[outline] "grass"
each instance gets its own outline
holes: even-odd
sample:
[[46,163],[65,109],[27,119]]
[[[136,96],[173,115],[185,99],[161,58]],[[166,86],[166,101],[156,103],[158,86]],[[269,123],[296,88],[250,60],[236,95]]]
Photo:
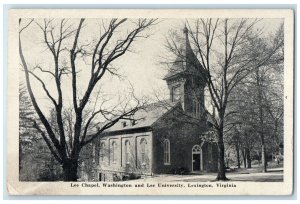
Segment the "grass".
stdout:
[[[252,167],[250,168],[244,168],[242,164],[241,167],[242,168],[237,168],[237,166],[236,166],[232,168],[229,168],[231,169],[227,171],[230,172],[236,172],[241,173],[249,171],[256,172],[262,172],[263,166],[261,165],[256,164],[252,164]],[[277,169],[279,168],[283,168],[283,162],[282,162],[279,164],[276,163],[278,162],[270,161],[267,166],[267,170]]]

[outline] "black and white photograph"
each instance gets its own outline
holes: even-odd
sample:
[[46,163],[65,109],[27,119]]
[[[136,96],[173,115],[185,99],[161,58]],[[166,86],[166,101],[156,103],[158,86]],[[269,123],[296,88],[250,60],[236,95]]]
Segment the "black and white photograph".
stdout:
[[[234,11],[204,11],[171,11],[154,11],[130,10],[126,12],[105,12],[97,17],[98,10],[85,11],[66,13],[53,11],[43,12],[15,11],[12,16],[13,59],[9,81],[14,92],[9,97],[9,108],[14,109],[8,120],[14,125],[14,140],[10,139],[8,149],[12,148],[13,166],[9,166],[20,189],[29,184],[33,190],[11,190],[16,194],[38,193],[45,194],[63,194],[65,189],[69,195],[78,191],[84,194],[97,194],[130,194],[141,191],[137,194],[281,194],[290,194],[292,190],[293,164],[293,40],[293,12],[288,10],[266,12]],[[38,183],[52,185],[41,189],[33,189]]]

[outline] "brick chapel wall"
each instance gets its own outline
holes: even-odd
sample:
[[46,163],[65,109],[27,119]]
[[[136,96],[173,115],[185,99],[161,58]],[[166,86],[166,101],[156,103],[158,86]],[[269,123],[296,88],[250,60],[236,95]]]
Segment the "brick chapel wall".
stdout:
[[[153,128],[153,173],[173,173],[178,172],[179,169],[183,169],[189,172],[192,171],[192,147],[196,144],[200,144],[201,142],[198,136],[200,131],[193,125],[188,124],[176,119],[176,117],[180,117],[180,115],[176,115],[176,110],[174,112],[159,121]],[[170,165],[164,164],[164,140],[169,138],[170,142]]]
[[[107,174],[115,172],[127,173],[146,174],[151,174],[152,172],[152,140],[152,132],[146,132],[144,133],[137,133],[127,134],[112,136],[108,136],[100,140],[99,146],[104,144],[105,148],[103,150],[99,150],[100,152],[98,170],[99,168],[99,172],[107,173]],[[126,162],[125,157],[125,144],[127,140],[130,143],[129,148],[128,162]],[[113,162],[112,146],[113,142],[117,143],[116,144],[116,158]],[[144,163],[142,160],[141,146],[144,141],[145,143],[145,148]],[[104,154],[103,158],[101,155],[102,151]]]

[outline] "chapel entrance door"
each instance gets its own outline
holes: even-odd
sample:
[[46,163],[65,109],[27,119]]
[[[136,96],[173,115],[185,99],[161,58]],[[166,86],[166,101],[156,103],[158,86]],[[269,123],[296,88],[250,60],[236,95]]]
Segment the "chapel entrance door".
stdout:
[[99,173],[99,181],[105,181],[105,175],[103,173]]
[[198,171],[202,170],[201,169],[201,147],[199,145],[195,145],[192,149],[192,170],[193,172]]
[[193,154],[193,171],[200,171],[200,154]]

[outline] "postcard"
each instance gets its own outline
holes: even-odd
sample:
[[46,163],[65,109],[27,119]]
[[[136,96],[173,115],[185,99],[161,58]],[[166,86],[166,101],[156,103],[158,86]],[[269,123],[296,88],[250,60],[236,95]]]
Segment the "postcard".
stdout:
[[293,131],[294,69],[294,10],[283,9],[10,9],[9,14],[8,68],[7,153],[7,188],[10,195],[290,195],[293,191],[293,180],[294,136]]

